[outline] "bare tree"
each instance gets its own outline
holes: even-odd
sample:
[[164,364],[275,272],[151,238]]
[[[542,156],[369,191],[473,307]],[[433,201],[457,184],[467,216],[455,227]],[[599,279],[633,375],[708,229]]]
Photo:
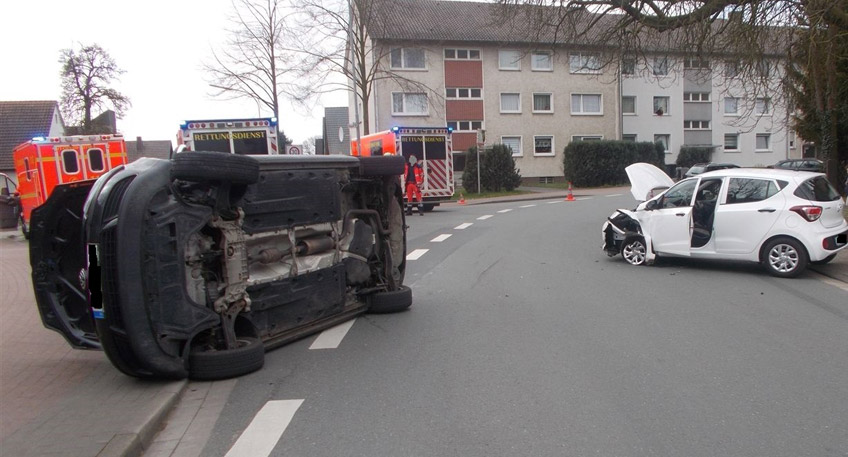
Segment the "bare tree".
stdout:
[[[817,126],[806,131],[813,132],[820,158],[832,160],[830,178],[835,181],[837,150],[836,129],[840,120],[838,69],[837,63],[847,58],[844,38],[848,27],[848,0],[499,0],[501,21],[513,23],[533,31],[535,39],[543,42],[580,44],[607,50],[607,64],[617,63],[625,56],[643,57],[660,51],[733,61],[733,72],[724,77],[754,90],[770,91],[775,102],[782,101],[788,109],[803,104],[795,102],[815,100]],[[809,82],[802,91],[791,90],[790,85],[775,85],[774,81],[794,70],[808,71]],[[782,62],[782,68],[775,68],[774,62]]]
[[[209,84],[215,91],[212,95],[233,98],[247,98],[268,109],[274,117],[280,119],[280,105],[283,98],[296,99],[297,95],[292,82],[285,78],[291,75],[292,56],[284,50],[284,39],[289,29],[287,21],[287,12],[282,0],[232,0],[233,12],[232,22],[234,27],[228,31],[230,36],[224,48],[213,51],[212,61],[205,64],[204,68],[209,74]],[[288,144],[284,132],[280,131],[278,136],[280,145]]]
[[92,113],[94,109],[101,111],[112,108],[119,119],[130,105],[130,99],[110,86],[123,72],[106,51],[97,44],[91,45],[80,45],[79,50],[65,49],[60,52],[62,90],[61,105],[63,115],[70,124],[79,125],[79,133],[97,133],[92,123]]
[[377,44],[371,30],[380,28],[381,22],[388,20],[389,10],[394,7],[393,2],[384,0],[294,0],[299,28],[289,42],[289,49],[300,56],[299,68],[304,70],[299,74],[301,99],[340,90],[355,94],[355,99],[362,108],[362,134],[371,133],[369,107],[375,83],[382,80],[390,80],[407,90],[414,90],[435,95],[434,100],[443,100],[444,92],[429,87],[419,81],[409,78],[385,65],[391,50]]

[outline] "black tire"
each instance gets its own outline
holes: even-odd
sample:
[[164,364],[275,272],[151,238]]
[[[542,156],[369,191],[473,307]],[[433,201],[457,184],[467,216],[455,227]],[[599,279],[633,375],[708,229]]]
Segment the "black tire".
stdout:
[[189,378],[196,380],[213,380],[224,379],[242,375],[258,370],[264,365],[264,346],[258,338],[248,337],[237,337],[240,344],[239,348],[228,350],[192,350],[189,356]]
[[793,238],[783,237],[778,237],[768,242],[763,249],[761,256],[761,262],[768,272],[773,276],[785,278],[794,278],[801,274],[806,268],[809,262],[807,253],[802,244]]
[[380,292],[372,294],[367,297],[368,307],[368,313],[375,314],[379,314],[394,313],[406,310],[412,305],[412,291],[408,286],[402,285],[398,290],[392,291]]
[[815,265],[824,265],[828,263],[833,260],[836,256],[838,254],[834,253],[830,255],[821,260],[817,261],[811,261],[810,264]]
[[226,181],[236,184],[252,184],[258,181],[260,167],[258,161],[249,156],[215,152],[183,152],[176,155],[173,160],[173,165],[171,169],[171,178],[176,179],[195,182],[214,181]]
[[360,174],[363,176],[395,176],[402,175],[404,171],[404,158],[401,156],[388,155],[390,156],[364,157],[360,157]]
[[20,219],[20,226],[21,232],[23,236],[26,240],[30,240],[30,229],[25,220],[24,219],[23,213],[21,213],[19,217]]
[[621,254],[626,262],[632,265],[639,266],[646,265],[647,261],[647,247],[644,238],[641,236],[635,235],[626,238],[622,243],[621,248]]
[[425,212],[431,212],[436,206],[436,204],[431,204],[426,203],[422,205]]

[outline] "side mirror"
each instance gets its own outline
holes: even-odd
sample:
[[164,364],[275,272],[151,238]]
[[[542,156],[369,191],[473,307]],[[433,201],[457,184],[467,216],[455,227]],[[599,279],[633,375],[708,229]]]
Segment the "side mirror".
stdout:
[[645,210],[654,210],[658,208],[659,206],[659,201],[662,199],[658,199],[654,200],[648,201],[645,207]]

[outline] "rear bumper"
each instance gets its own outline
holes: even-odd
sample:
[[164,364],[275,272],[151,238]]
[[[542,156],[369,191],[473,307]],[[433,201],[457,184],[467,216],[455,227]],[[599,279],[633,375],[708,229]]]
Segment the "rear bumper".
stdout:
[[835,252],[845,248],[848,244],[848,230],[844,231],[844,232],[830,236],[824,238],[822,242],[822,246],[824,250]]

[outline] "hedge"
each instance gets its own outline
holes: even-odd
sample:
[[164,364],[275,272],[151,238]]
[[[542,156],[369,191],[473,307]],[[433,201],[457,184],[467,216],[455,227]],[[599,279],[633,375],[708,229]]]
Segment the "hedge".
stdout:
[[624,170],[628,165],[639,162],[645,162],[653,164],[665,171],[665,156],[663,146],[648,142],[640,142],[613,140],[583,141],[571,142],[565,147],[563,163],[565,179],[578,187],[597,187],[607,185],[616,185],[628,183],[627,175]]
[[707,146],[685,146],[680,148],[680,152],[676,161],[676,165],[680,167],[685,167],[689,168],[698,163],[710,163],[713,150],[713,147]]

